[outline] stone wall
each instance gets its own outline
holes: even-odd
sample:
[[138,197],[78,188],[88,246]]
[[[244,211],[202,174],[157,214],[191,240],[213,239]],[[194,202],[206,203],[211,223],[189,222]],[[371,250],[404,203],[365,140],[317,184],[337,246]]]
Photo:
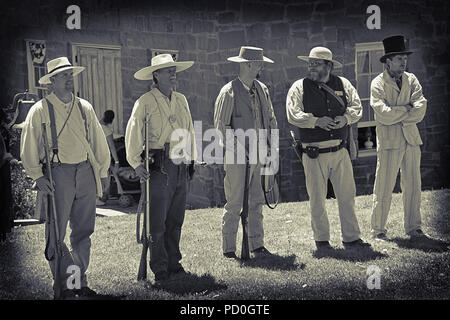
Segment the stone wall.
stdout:
[[[3,54],[4,71],[0,76],[0,83],[5,90],[1,98],[2,107],[10,103],[13,95],[27,87],[27,75],[24,39],[39,39],[47,41],[47,57],[52,58],[62,55],[71,56],[71,43],[85,43],[115,45],[121,45],[122,63],[124,119],[128,119],[135,100],[149,88],[149,83],[135,80],[132,73],[149,64],[151,48],[179,50],[179,60],[194,60],[196,64],[188,71],[180,73],[178,90],[187,96],[194,120],[202,120],[203,131],[212,127],[214,102],[221,87],[236,76],[239,67],[235,64],[227,61],[227,57],[237,55],[241,44],[263,47],[266,55],[276,62],[269,64],[263,72],[261,79],[269,88],[280,129],[280,184],[283,201],[307,200],[303,169],[290,147],[289,132],[293,127],[287,123],[285,113],[285,100],[287,92],[292,83],[306,74],[306,66],[295,56],[307,55],[312,47],[320,45],[332,49],[336,60],[343,62],[344,66],[334,72],[347,78],[355,85],[355,43],[382,41],[384,37],[395,34],[402,34],[409,39],[410,48],[415,51],[409,62],[409,69],[418,76],[429,103],[426,118],[419,126],[424,142],[422,149],[422,179],[424,188],[437,188],[449,185],[450,179],[446,164],[450,158],[448,103],[450,84],[447,76],[449,27],[447,23],[450,5],[445,1],[378,1],[381,11],[381,30],[366,29],[367,8],[373,1],[330,0],[316,1],[282,0],[267,1],[231,0],[218,1],[196,0],[173,1],[167,0],[157,4],[131,1],[78,1],[82,15],[82,30],[69,30],[65,28],[66,9],[73,1],[3,1],[0,21],[5,47]],[[196,178],[191,182],[188,202],[190,207],[220,206],[224,204],[223,183],[224,173],[220,165],[198,168]],[[374,179],[375,161],[373,157],[359,159],[354,162],[355,178],[359,194],[371,193]]]

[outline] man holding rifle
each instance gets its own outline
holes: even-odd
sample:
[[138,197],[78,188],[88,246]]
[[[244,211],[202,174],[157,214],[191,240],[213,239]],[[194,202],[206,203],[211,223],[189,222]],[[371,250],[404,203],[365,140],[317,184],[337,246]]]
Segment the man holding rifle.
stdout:
[[[145,213],[150,217],[146,222],[149,226],[149,234],[143,235],[149,239],[150,259],[150,267],[155,276],[155,286],[160,286],[167,280],[171,274],[178,274],[186,272],[180,263],[182,257],[179,246],[182,226],[184,220],[187,188],[187,178],[192,179],[196,155],[194,129],[188,103],[185,96],[175,91],[177,73],[187,69],[193,65],[194,61],[175,62],[170,54],[161,54],[152,58],[151,65],[136,72],[134,77],[139,80],[153,80],[154,84],[152,89],[140,97],[135,103],[126,130],[125,141],[127,160],[141,180],[151,179],[147,184],[149,188],[149,212]],[[141,157],[146,143],[150,150],[146,150],[153,159],[148,172]],[[138,279],[145,279],[147,275],[138,273]],[[145,142],[145,124],[148,131],[148,140]],[[185,132],[184,136],[177,134]],[[145,257],[146,251],[141,254]],[[145,269],[140,267],[140,271]]]
[[[222,88],[215,102],[214,119],[214,124],[217,130],[221,133],[226,150],[224,169],[226,173],[224,180],[224,189],[227,202],[224,207],[222,227],[222,248],[224,257],[236,259],[236,238],[240,218],[242,214],[244,236],[242,258],[248,258],[244,249],[250,248],[252,258],[271,254],[264,246],[264,237],[262,207],[265,202],[261,181],[261,161],[253,161],[251,151],[259,151],[259,140],[261,129],[271,130],[277,128],[277,123],[267,87],[257,79],[266,62],[273,63],[271,59],[263,56],[263,49],[254,47],[245,46],[240,49],[239,56],[231,57],[227,60],[239,63],[239,76]],[[240,129],[250,134],[248,143],[236,133]],[[239,149],[244,150],[245,154],[245,159],[239,156]],[[226,134],[234,129],[231,139]],[[248,244],[244,243],[248,232]],[[248,231],[247,228],[247,214],[248,216]],[[250,165],[247,170],[249,161]]]
[[[26,119],[21,138],[21,158],[26,172],[35,182],[38,189],[50,195],[49,208],[49,217],[46,224],[47,243],[45,253],[50,265],[54,280],[55,299],[74,298],[78,296],[95,297],[95,292],[87,286],[87,279],[85,273],[89,265],[91,241],[90,236],[94,231],[96,207],[96,195],[106,189],[108,184],[107,173],[110,163],[109,149],[103,132],[92,105],[87,101],[73,95],[74,76],[83,71],[84,67],[72,66],[66,56],[52,60],[47,63],[48,73],[38,80],[40,84],[52,84],[53,92],[45,98],[37,102],[30,110]],[[63,242],[69,220],[72,231],[70,235],[71,253]],[[80,279],[67,279],[72,275],[80,275]],[[46,163],[45,158],[50,159],[51,163]],[[46,147],[44,141],[50,142]],[[45,131],[46,137],[42,136]]]

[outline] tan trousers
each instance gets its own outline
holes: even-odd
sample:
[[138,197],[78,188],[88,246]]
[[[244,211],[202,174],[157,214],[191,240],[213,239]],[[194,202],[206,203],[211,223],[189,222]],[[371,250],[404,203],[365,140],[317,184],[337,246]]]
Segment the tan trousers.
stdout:
[[[55,183],[55,201],[59,227],[58,228],[62,246],[63,255],[59,272],[61,276],[61,286],[63,290],[67,288],[67,279],[71,274],[67,272],[68,266],[75,265],[80,268],[80,281],[81,287],[87,286],[87,281],[85,273],[88,267],[90,259],[91,235],[94,231],[96,208],[96,183],[91,165],[87,162],[83,162],[79,164],[63,164],[55,165],[52,169],[53,178]],[[70,220],[71,231],[70,240],[72,251],[70,251],[64,242],[67,226]],[[51,237],[54,237],[53,226],[49,224],[49,218],[46,223],[46,235],[51,231]],[[55,268],[55,259],[49,262],[54,279],[57,271]],[[50,240],[49,255],[54,254],[53,240]]]
[[329,223],[325,203],[327,192],[328,178],[331,182],[338,202],[339,214],[341,225],[342,238],[345,243],[359,239],[360,235],[360,231],[354,208],[356,190],[353,175],[353,170],[350,158],[347,150],[344,148],[336,152],[324,153],[319,155],[317,159],[311,159],[305,152],[302,157],[303,166],[305,170],[306,184],[311,212],[311,224],[315,241],[330,241]]
[[[223,213],[222,229],[223,249],[224,253],[236,251],[236,239],[238,228],[240,221],[240,215],[243,207],[245,168],[244,164],[225,165],[226,174],[224,180],[224,187],[226,202]],[[264,239],[263,220],[262,207],[265,202],[261,185],[260,166],[259,164],[250,166],[249,199],[248,226],[249,242],[249,249],[253,250],[264,246]]]
[[376,175],[373,194],[373,204],[371,222],[372,232],[375,234],[387,232],[386,225],[391,203],[392,195],[399,169],[401,173],[401,184],[404,212],[404,229],[406,233],[413,231],[421,227],[420,205],[421,201],[421,183],[420,166],[421,152],[419,146],[412,146],[405,141],[400,149],[395,149],[379,150],[377,154],[377,160]]

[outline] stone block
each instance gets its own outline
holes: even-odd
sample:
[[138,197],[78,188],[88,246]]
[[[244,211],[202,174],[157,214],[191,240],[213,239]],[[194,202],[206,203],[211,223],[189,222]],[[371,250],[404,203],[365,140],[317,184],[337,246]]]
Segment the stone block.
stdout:
[[242,7],[242,19],[247,22],[264,21],[271,21],[282,20],[284,15],[284,6],[282,5],[270,3],[250,2],[245,2]]
[[246,27],[245,31],[246,31],[247,40],[252,41],[256,39],[264,38],[268,36],[268,31],[266,25],[262,23],[256,23],[258,24],[253,24],[247,27]]
[[290,32],[289,24],[287,23],[275,23],[270,26],[272,38],[285,37],[289,36],[289,30]]
[[201,33],[205,32],[210,33],[214,32],[214,23],[210,21],[200,20],[196,19],[198,20],[194,20],[193,25],[193,33]]
[[219,49],[223,49],[240,48],[240,46],[244,45],[246,41],[245,40],[245,33],[242,29],[237,31],[219,32],[218,36],[219,40]]
[[314,5],[312,4],[303,4],[299,5],[288,5],[286,8],[286,15],[288,20],[291,21],[300,22],[309,20],[311,17],[314,9]]

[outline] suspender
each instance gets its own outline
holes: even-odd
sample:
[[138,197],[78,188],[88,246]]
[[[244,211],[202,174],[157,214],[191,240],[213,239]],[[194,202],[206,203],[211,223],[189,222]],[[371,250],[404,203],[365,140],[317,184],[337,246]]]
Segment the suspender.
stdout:
[[[53,162],[54,157],[56,156],[59,163],[60,163],[58,152],[58,140],[59,136],[65,127],[72,112],[73,108],[73,104],[65,121],[58,135],[56,129],[56,124],[53,104],[47,99],[45,99],[47,103],[50,121],[51,136],[52,142],[52,153],[53,153],[51,161]],[[86,134],[86,138],[88,141],[88,134],[86,114],[82,108],[81,104],[78,100],[77,104],[83,119]]]

